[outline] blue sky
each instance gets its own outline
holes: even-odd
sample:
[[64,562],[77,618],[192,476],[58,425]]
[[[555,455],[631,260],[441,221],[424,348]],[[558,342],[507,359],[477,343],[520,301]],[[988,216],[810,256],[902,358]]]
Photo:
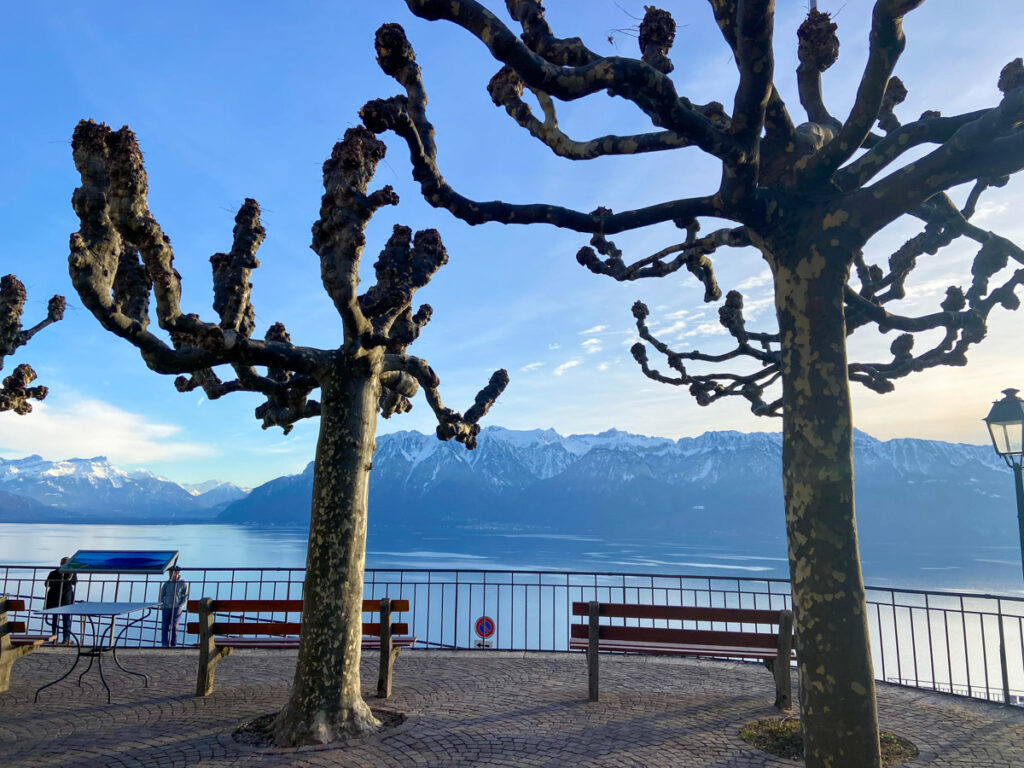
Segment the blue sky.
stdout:
[[[123,467],[143,466],[178,481],[195,482],[215,477],[249,485],[300,469],[312,458],[318,423],[301,422],[290,436],[260,429],[252,414],[257,396],[239,393],[214,402],[174,391],[172,380],[149,371],[131,346],[103,331],[74,294],[66,270],[68,234],[78,228],[69,198],[78,181],[69,151],[71,131],[82,117],[134,129],[147,161],[151,209],[173,241],[186,309],[212,318],[209,255],[229,248],[234,211],[246,196],[260,201],[268,233],[253,280],[259,334],[279,319],[301,345],[338,344],[341,325],[319,282],[318,260],[308,247],[321,192],[320,165],[366,100],[399,92],[374,62],[373,35],[378,24],[395,20],[405,27],[423,69],[443,172],[455,188],[470,197],[622,209],[714,190],[719,170],[696,150],[575,163],[555,157],[491,104],[484,87],[497,67],[477,41],[453,25],[420,21],[398,0],[327,2],[277,3],[25,3],[6,8],[0,43],[4,112],[0,130],[0,271],[17,273],[29,290],[25,324],[41,319],[50,294],[67,295],[69,313],[6,363],[30,362],[52,394],[30,417],[0,415],[0,455],[10,458],[35,452],[50,458],[104,455]],[[718,348],[717,305],[703,305],[701,286],[687,274],[623,285],[585,271],[573,258],[586,237],[545,227],[468,226],[422,202],[412,182],[404,146],[388,135],[389,154],[375,181],[395,186],[403,203],[378,215],[369,229],[364,275],[396,222],[441,230],[451,261],[417,297],[435,307],[434,319],[411,351],[428,359],[441,377],[445,403],[462,410],[495,367],[507,367],[513,381],[486,422],[521,429],[553,427],[564,434],[619,429],[673,438],[712,429],[777,430],[779,421],[754,418],[740,401],[699,408],[684,391],[645,380],[627,352],[634,335],[630,306],[638,297],[648,303],[664,337],[681,347]],[[907,120],[929,108],[952,114],[996,104],[998,70],[1021,51],[1024,2],[1001,0],[966,5],[959,0],[931,0],[906,18],[907,50],[897,70],[911,94],[898,113]],[[887,397],[855,389],[855,423],[878,438],[912,436],[980,443],[986,439],[981,419],[1002,388],[1024,388],[1023,313],[996,312],[967,369],[938,369],[901,381]],[[695,101],[732,101],[736,70],[703,1],[664,2],[679,24],[673,57],[677,88]],[[563,0],[549,3],[548,16],[557,34],[582,36],[597,52],[635,55],[636,41],[619,30],[636,25],[643,1]],[[823,2],[820,9],[835,12],[841,41],[840,61],[825,75],[826,101],[834,114],[845,115],[865,62],[869,2]],[[755,251],[732,251],[715,259],[720,285],[744,290],[751,327],[774,329],[767,269]],[[601,95],[562,108],[561,126],[578,137],[649,130],[641,116],[620,101]],[[923,262],[911,283],[907,311],[933,311],[950,282],[963,283],[970,248]],[[795,30],[807,8],[805,1],[778,0],[776,82],[795,117],[802,120],[795,88]],[[978,223],[1024,243],[1024,178],[987,197]],[[656,227],[615,241],[640,257],[678,239],[671,227]],[[869,331],[851,339],[851,358],[885,357],[890,339]],[[434,428],[421,399],[412,413],[381,422],[381,431]],[[883,258],[915,230],[900,222],[868,246]]]

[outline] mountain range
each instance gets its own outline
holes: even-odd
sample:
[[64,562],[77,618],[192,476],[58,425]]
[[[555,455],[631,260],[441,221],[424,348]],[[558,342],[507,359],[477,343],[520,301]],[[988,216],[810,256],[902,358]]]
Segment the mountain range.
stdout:
[[230,483],[210,481],[197,486],[183,485],[157,476],[145,470],[123,471],[112,464],[104,457],[50,461],[33,454],[23,459],[11,460],[0,459],[0,522],[170,522],[210,522],[230,503],[245,496],[248,492]]
[[[475,451],[416,432],[405,431],[379,436],[370,486],[370,525],[374,530],[452,531],[460,529],[657,536],[694,540],[784,536],[780,434],[721,431],[675,440],[611,430],[600,434],[562,436],[553,430],[516,431],[490,426],[482,431]],[[151,523],[211,522],[297,526],[308,524],[313,464],[300,474],[276,478],[250,491],[217,480],[192,486],[175,483],[143,470],[122,471],[102,457],[54,461],[32,456],[17,460],[0,460],[0,522],[80,522]],[[854,439],[857,515],[863,544],[906,537],[923,544],[967,540],[974,544],[1000,544],[1016,538],[1012,477],[990,447],[910,439],[880,441],[858,431]]]
[[[780,434],[725,431],[676,440],[631,434],[614,430],[595,435],[562,436],[552,430],[515,431],[491,426],[482,431],[475,451],[413,431],[379,436],[370,485],[370,524],[373,529],[397,527],[423,531],[473,529],[567,533],[662,535],[691,540],[784,536]],[[1000,544],[1016,539],[1012,475],[990,447],[911,439],[880,441],[857,431],[854,440],[856,500],[859,528],[864,544],[905,537],[922,544],[956,541],[958,536],[977,544]],[[225,508],[218,518],[221,522],[300,525],[308,520],[313,464],[302,473],[270,481]]]

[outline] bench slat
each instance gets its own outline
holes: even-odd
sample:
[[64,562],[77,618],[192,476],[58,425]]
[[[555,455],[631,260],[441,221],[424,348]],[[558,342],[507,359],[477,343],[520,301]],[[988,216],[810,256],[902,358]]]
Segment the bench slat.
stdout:
[[[267,649],[280,648],[297,648],[299,644],[299,638],[251,638],[215,637],[216,647],[249,648]],[[413,636],[392,637],[393,647],[410,647],[417,641],[417,637]],[[365,649],[375,650],[380,648],[380,639],[372,636],[364,639],[361,646]]]
[[[779,610],[706,607],[645,605],[606,603],[599,603],[599,615],[603,617],[624,618],[659,619],[732,623],[777,625],[779,621]],[[585,617],[589,616],[589,602],[572,602],[572,615]]]
[[12,646],[16,647],[30,645],[35,646],[39,646],[47,642],[55,641],[57,635],[30,635],[24,634],[22,635],[11,635],[10,638]]
[[[663,655],[698,656],[768,659],[776,657],[777,653],[774,649],[769,649],[738,646],[721,646],[686,644],[667,644],[619,641],[601,641],[599,645],[600,650],[614,652],[626,652]],[[587,640],[570,639],[570,650],[587,650],[588,646]]]
[[[302,625],[298,623],[276,622],[214,622],[212,630],[215,635],[261,635],[265,636],[296,635],[300,634]],[[363,623],[362,628],[362,635],[380,635],[380,623]],[[408,634],[410,626],[406,623],[396,623],[392,622],[392,634]],[[200,634],[200,626],[198,622],[189,622],[186,626],[187,633]]]
[[215,643],[217,647],[244,648],[259,648],[263,649],[274,648],[299,648],[299,638],[246,638],[224,637],[215,637]]
[[[644,642],[662,644],[701,645],[716,646],[741,646],[755,648],[775,649],[777,645],[777,635],[765,633],[675,629],[646,627],[609,626],[601,625],[598,631],[599,641],[609,641]],[[571,638],[586,639],[589,635],[589,626],[576,624],[571,626]]]
[[267,635],[271,636],[290,635],[298,635],[301,630],[301,624],[296,622],[254,622],[250,623],[244,622],[215,622],[212,627],[212,633],[216,635]]
[[[411,647],[417,640],[417,636],[392,636],[392,647]],[[373,650],[380,648],[380,641],[379,637],[369,636],[364,636],[362,643],[362,648]]]
[[0,612],[19,611],[23,611],[26,609],[24,600],[8,598],[6,599],[0,600]]
[[[294,599],[214,599],[214,611],[218,613],[227,612],[264,612],[289,613],[302,611],[303,601]],[[373,600],[363,600],[362,611],[366,613],[380,613],[380,599]],[[410,606],[409,600],[405,599],[392,600],[392,612],[401,612],[408,611]],[[187,611],[193,613],[198,613],[199,600],[189,600],[186,605]]]
[[[364,623],[362,626],[362,634],[365,635],[379,636],[381,627],[380,623]],[[402,635],[407,634],[410,632],[408,623],[400,623],[392,622],[391,627],[391,631],[392,635]]]

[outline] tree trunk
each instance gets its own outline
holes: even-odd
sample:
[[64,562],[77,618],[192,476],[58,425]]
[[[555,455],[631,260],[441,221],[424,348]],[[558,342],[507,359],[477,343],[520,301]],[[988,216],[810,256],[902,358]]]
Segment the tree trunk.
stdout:
[[379,351],[344,361],[330,370],[317,372],[321,387],[322,411],[315,462],[312,507],[303,597],[304,606],[300,644],[291,696],[274,723],[274,737],[279,745],[323,744],[344,736],[374,730],[380,726],[362,697],[359,669],[361,656],[363,577],[367,524],[368,479],[375,446],[375,432],[380,388],[375,370],[379,361]]
[[875,688],[866,617],[865,595],[858,550],[853,491],[852,423],[847,366],[843,290],[850,260],[835,252],[826,256],[813,247],[771,258],[775,275],[776,305],[782,338],[783,418],[783,472],[790,568],[796,621],[800,696],[807,768],[878,768],[880,759]]

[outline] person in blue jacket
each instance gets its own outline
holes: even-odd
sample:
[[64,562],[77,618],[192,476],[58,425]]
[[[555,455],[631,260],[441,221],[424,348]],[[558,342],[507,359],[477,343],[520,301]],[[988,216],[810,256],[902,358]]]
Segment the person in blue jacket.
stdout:
[[168,581],[163,583],[160,590],[159,601],[162,613],[162,621],[161,642],[163,647],[175,647],[177,643],[178,624],[188,598],[189,584],[180,579],[180,568],[176,564],[168,570]]

